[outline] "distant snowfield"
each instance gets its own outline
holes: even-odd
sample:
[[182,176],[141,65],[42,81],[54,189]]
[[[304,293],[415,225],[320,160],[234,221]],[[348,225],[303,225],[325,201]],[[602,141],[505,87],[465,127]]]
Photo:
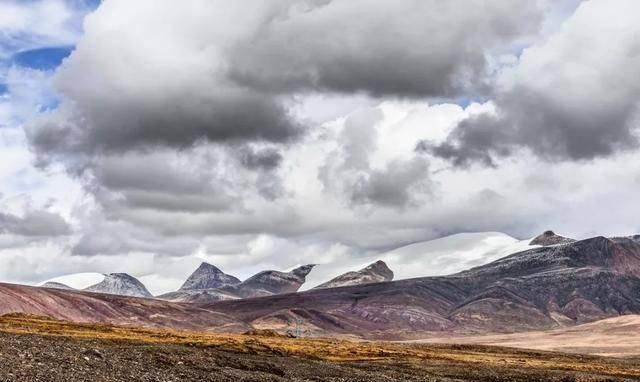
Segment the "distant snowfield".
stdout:
[[358,270],[378,260],[384,261],[394,273],[394,280],[428,276],[436,276],[452,274],[469,268],[487,263],[510,254],[535,247],[528,244],[530,240],[519,240],[503,233],[493,232],[483,232],[481,233],[461,233],[433,240],[411,244],[383,253],[349,261],[338,261],[331,263],[317,265],[307,277],[305,283],[300,290],[308,290],[346,272]]
[[88,287],[99,283],[103,281],[106,275],[99,273],[91,272],[87,272],[83,273],[70,274],[61,276],[44,281],[41,285],[48,282],[55,282],[60,283],[66,285],[75,289],[84,289]]

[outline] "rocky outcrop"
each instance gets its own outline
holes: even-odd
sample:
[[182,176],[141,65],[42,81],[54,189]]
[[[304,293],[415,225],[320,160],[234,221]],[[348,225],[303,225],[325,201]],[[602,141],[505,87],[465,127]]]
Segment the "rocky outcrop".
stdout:
[[327,288],[331,288],[355,285],[361,285],[371,283],[389,281],[393,280],[394,275],[392,270],[384,262],[380,260],[360,270],[346,273],[334,278],[329,281],[318,286],[314,289]]
[[530,245],[550,246],[555,245],[571,243],[576,241],[576,240],[559,235],[550,230],[544,232],[540,235],[531,240]]
[[140,297],[144,297],[149,298],[153,297],[151,294],[141,282],[132,276],[125,273],[112,273],[105,275],[104,281],[84,289],[87,291],[125,296]]
[[267,271],[263,271],[249,278],[233,288],[225,288],[223,289],[233,291],[239,296],[243,298],[266,296],[280,294],[297,292],[305,281],[305,277],[309,274],[315,265],[304,265],[294,269],[289,272],[283,272],[271,270]]
[[215,266],[205,262],[203,262],[185,282],[179,290],[181,291],[210,289],[215,288],[220,288],[228,286],[234,286],[240,284],[240,280],[233,276],[225,273]]

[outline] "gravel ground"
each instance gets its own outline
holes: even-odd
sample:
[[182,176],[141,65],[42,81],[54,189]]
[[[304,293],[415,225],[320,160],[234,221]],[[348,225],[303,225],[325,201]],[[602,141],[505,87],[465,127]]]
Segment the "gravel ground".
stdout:
[[125,340],[85,339],[24,334],[0,333],[0,382],[46,382],[161,381],[165,382],[190,381],[343,381],[501,381],[609,381],[623,380],[607,374],[581,374],[560,370],[542,370],[494,365],[483,365],[476,362],[452,361],[444,357],[415,361],[408,360],[370,361],[365,360],[342,362],[297,358],[254,350],[250,353],[234,351],[215,346],[203,345],[150,343]]

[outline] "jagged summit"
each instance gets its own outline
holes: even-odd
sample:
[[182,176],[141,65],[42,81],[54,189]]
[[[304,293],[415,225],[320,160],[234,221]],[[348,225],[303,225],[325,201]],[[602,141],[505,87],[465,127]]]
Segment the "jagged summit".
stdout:
[[392,270],[387,265],[384,261],[379,260],[358,271],[348,272],[332,279],[331,280],[316,287],[315,289],[340,287],[345,286],[358,285],[378,282],[389,281],[393,280],[394,275]]
[[113,273],[105,275],[104,281],[86,288],[87,291],[136,297],[144,297],[149,298],[153,297],[151,294],[141,282],[134,277],[124,273]]
[[240,284],[240,280],[233,276],[225,273],[215,266],[204,261],[185,282],[179,290],[181,291],[190,290],[197,290],[217,288],[228,286],[232,286]]
[[568,238],[557,234],[551,230],[547,230],[540,235],[531,240],[530,245],[536,245],[547,246],[570,243],[575,241],[574,239]]

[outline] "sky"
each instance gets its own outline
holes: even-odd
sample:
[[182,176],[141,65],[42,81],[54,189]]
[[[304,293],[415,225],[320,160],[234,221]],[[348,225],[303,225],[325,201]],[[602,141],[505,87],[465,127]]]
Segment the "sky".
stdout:
[[34,284],[64,274],[80,272],[127,272],[143,279],[153,292],[175,289],[201,261],[208,261],[243,279],[261,269],[287,269],[299,264],[362,259],[401,246],[463,232],[501,232],[524,240],[548,229],[576,238],[598,235],[626,235],[640,233],[640,155],[638,133],[640,109],[640,3],[634,0],[375,0],[191,0],[178,2],[169,0],[0,0],[0,281]]

